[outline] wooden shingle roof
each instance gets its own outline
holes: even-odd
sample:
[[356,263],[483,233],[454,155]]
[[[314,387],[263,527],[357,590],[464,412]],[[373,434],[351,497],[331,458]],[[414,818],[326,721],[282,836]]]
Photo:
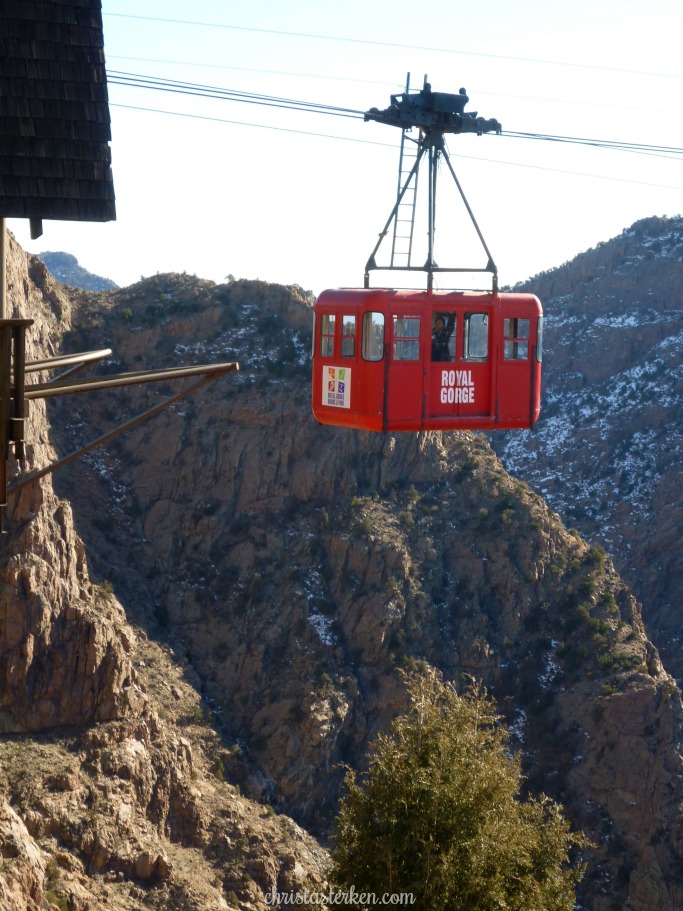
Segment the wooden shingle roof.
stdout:
[[89,221],[115,220],[114,192],[109,143],[111,136],[103,42],[101,0],[0,0],[0,217]]

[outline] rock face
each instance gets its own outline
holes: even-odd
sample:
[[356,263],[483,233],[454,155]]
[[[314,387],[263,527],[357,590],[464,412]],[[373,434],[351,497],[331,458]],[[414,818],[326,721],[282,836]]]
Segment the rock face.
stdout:
[[30,835],[23,821],[4,798],[0,798],[0,855],[3,859],[3,870],[4,876],[0,877],[0,899],[3,908],[15,908],[24,907],[29,911],[39,911],[43,906],[45,865],[42,853]]
[[[124,716],[138,707],[142,697],[136,690],[130,658],[131,633],[120,608],[103,609],[103,597],[89,582],[83,545],[75,534],[70,506],[57,498],[48,480],[10,499],[9,520],[13,534],[4,542],[0,561],[0,732],[34,731],[57,725],[81,724]],[[60,322],[69,320],[70,304],[63,292],[50,281],[44,266],[37,259],[30,262],[11,243],[8,261],[8,313],[17,316],[29,316],[35,320],[27,342],[27,359],[54,354],[60,334]],[[55,457],[47,439],[47,425],[43,403],[37,403],[31,411],[27,431],[27,469],[40,468]]]
[[136,666],[151,703],[160,706],[161,715],[148,706],[138,717],[79,729],[55,729],[34,739],[4,737],[0,747],[0,787],[6,803],[0,803],[0,852],[3,857],[20,859],[0,868],[0,895],[12,895],[11,909],[42,909],[41,899],[83,911],[104,907],[120,910],[136,908],[143,897],[146,907],[214,911],[232,906],[264,910],[267,892],[322,888],[326,854],[289,819],[240,796],[238,789],[223,780],[221,755],[226,754],[218,738],[206,724],[195,693],[166,652],[141,635],[135,650]]
[[546,315],[543,408],[534,432],[491,437],[506,467],[541,492],[557,511],[591,540],[602,542],[642,603],[647,630],[661,652],[668,670],[680,681],[683,677],[683,654],[681,634],[682,573],[680,539],[683,468],[680,439],[683,392],[679,354],[683,323],[683,218],[648,218],[562,267],[536,277],[526,285],[542,298]]
[[[310,302],[301,290],[240,281],[222,287],[185,276],[159,276],[112,295],[74,297],[73,330],[64,341],[81,349],[109,344],[117,354],[116,369],[238,359],[242,370],[121,438],[115,446],[70,467],[55,483],[71,504],[95,574],[110,581],[128,616],[151,636],[167,636],[200,686],[227,743],[241,746],[219,754],[224,773],[254,799],[266,800],[322,836],[328,834],[340,788],[339,762],[361,764],[369,741],[405,705],[400,670],[426,660],[452,679],[474,674],[490,687],[516,734],[531,788],[558,798],[595,843],[580,901],[595,911],[681,907],[682,823],[677,809],[683,800],[681,695],[645,634],[638,604],[600,546],[588,544],[523,483],[508,477],[483,435],[372,435],[317,427],[309,413]],[[50,413],[59,450],[159,401],[159,393],[149,388],[78,404],[77,422],[59,403]],[[249,875],[259,883],[271,880],[272,862],[264,858]]]

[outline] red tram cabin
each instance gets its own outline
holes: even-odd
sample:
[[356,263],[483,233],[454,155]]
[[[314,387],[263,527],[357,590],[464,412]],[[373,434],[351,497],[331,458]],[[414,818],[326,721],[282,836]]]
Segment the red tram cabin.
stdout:
[[437,430],[479,430],[532,428],[540,413],[543,314],[540,301],[532,294],[460,291],[367,289],[325,290],[315,304],[312,407],[315,418],[322,424],[383,432]]

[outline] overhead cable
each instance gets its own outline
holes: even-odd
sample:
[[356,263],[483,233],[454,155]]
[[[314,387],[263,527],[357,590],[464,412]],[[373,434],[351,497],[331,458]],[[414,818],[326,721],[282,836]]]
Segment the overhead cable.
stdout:
[[117,71],[107,71],[108,83],[138,88],[255,104],[318,113],[359,118],[365,116],[363,111],[312,102],[284,98],[211,86]]
[[[225,88],[118,71],[108,71],[107,78],[111,84],[199,97],[253,104],[290,110],[360,119],[365,117],[365,111],[313,102],[240,91]],[[677,158],[683,154],[683,148],[585,137],[557,136],[550,134],[503,130],[503,135],[510,138],[572,144],[652,155]]]

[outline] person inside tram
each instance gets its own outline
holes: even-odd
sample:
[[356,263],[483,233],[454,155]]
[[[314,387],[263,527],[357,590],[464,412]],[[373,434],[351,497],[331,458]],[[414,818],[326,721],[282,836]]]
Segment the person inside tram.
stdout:
[[437,362],[448,362],[452,361],[449,345],[455,322],[455,313],[447,314],[447,321],[440,315],[435,318],[432,333],[432,361]]

